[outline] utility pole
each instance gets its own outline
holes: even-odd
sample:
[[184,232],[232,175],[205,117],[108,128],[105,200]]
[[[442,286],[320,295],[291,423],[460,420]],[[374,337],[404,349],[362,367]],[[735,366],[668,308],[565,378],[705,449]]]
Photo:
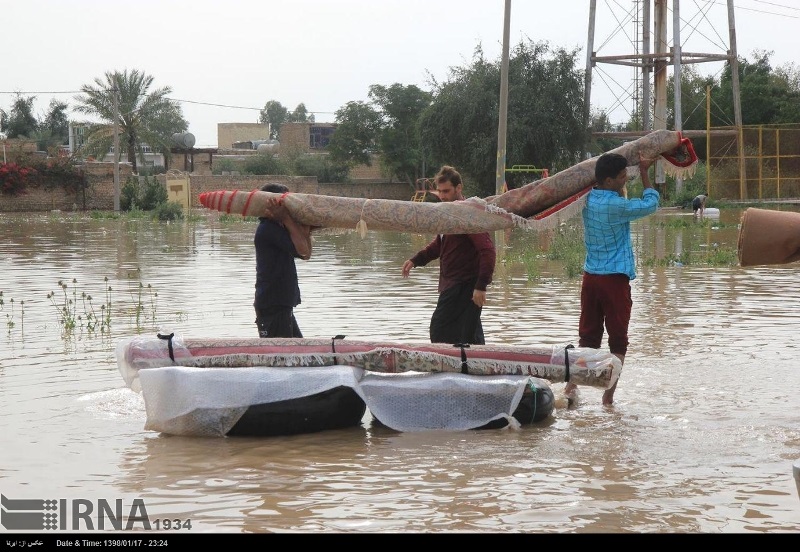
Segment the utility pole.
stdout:
[[650,50],[651,39],[650,26],[650,0],[645,0],[642,6],[642,35],[641,50],[643,55],[641,64],[642,76],[641,82],[642,90],[642,102],[641,106],[642,114],[642,130],[648,132],[652,130],[652,126],[650,104],[651,99],[650,88],[650,77],[652,70],[652,66],[649,62]]
[[[680,36],[680,19],[679,0],[673,0],[673,52],[674,98],[674,130],[678,131],[682,131],[682,100],[681,83],[682,67],[681,60],[682,52]],[[678,175],[675,179],[675,192],[676,196],[680,196],[683,186],[683,178]]]
[[585,135],[583,153],[585,158],[589,158],[588,144],[589,142],[588,134],[590,129],[590,113],[591,93],[593,58],[595,54],[594,49],[595,20],[596,14],[596,0],[590,0],[586,61],[585,70],[584,95],[584,103],[583,124]]
[[[679,0],[673,0],[673,51],[668,51],[667,38],[667,0],[636,0],[635,9],[639,9],[640,1],[642,13],[641,52],[610,55],[600,55],[592,51],[595,31],[596,0],[591,0],[589,8],[590,16],[588,30],[589,40],[587,50],[587,82],[584,96],[587,113],[590,108],[591,90],[591,68],[598,63],[633,66],[641,69],[642,122],[643,129],[639,132],[616,132],[598,133],[608,137],[631,138],[644,135],[654,129],[666,129],[666,100],[667,68],[672,65],[675,72],[675,130],[681,131],[686,135],[693,131],[682,131],[681,78],[682,67],[688,64],[711,62],[727,62],[731,65],[733,102],[735,122],[738,131],[740,192],[741,199],[747,198],[741,106],[733,0],[727,0],[727,9],[730,45],[727,53],[704,53],[684,51],[680,31],[680,21]],[[656,166],[656,185],[661,191],[666,181],[661,161]],[[650,88],[650,77],[652,73],[654,97],[651,105]],[[676,191],[680,192],[681,181],[676,179]],[[710,134],[720,133],[729,134],[729,131],[709,131]],[[654,48],[651,54],[651,41]],[[651,6],[652,10],[652,29],[651,24]]]
[[[654,38],[655,43],[654,76],[655,103],[654,108],[653,129],[658,130],[663,130],[667,128],[667,114],[666,110],[667,98],[667,73],[668,61],[667,54],[668,50],[667,43],[667,0],[654,0],[654,25],[655,29]],[[665,197],[666,195],[666,177],[660,156],[655,165],[655,188]],[[680,86],[675,86],[676,93],[680,92]]]
[[114,166],[113,164],[114,196],[113,200],[114,204],[114,212],[120,211],[120,189],[119,158],[120,149],[119,140],[119,88],[117,87],[116,74],[113,77],[113,86],[112,90],[114,115],[113,132]]
[[504,26],[503,37],[503,49],[500,80],[501,80],[499,104],[498,142],[497,155],[496,178],[496,186],[495,193],[500,196],[505,180],[507,125],[508,87],[509,53],[510,19],[511,0],[505,0]]
[[738,137],[737,141],[738,147],[740,190],[740,199],[748,199],[746,183],[746,170],[744,146],[744,138],[742,122],[740,91],[738,57],[737,49],[733,0],[728,0],[728,18],[730,47],[729,54],[729,61],[731,65],[731,73],[733,93],[734,111],[734,121],[738,131]]

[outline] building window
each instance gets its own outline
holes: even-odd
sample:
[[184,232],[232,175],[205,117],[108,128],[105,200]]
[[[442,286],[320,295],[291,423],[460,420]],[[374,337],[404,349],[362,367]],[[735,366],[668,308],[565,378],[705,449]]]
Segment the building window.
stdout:
[[310,139],[309,146],[313,149],[320,149],[325,148],[329,145],[330,139],[336,128],[328,126],[316,126],[312,125],[310,128]]

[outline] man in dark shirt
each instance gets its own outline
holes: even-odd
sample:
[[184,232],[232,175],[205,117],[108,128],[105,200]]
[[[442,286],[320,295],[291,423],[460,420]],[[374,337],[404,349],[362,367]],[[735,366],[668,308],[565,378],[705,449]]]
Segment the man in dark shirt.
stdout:
[[[425,265],[438,258],[440,262],[440,272],[438,286],[439,298],[430,322],[430,340],[434,343],[459,343],[484,344],[485,340],[481,320],[482,307],[486,304],[486,288],[492,281],[496,257],[494,244],[488,233],[473,234],[439,234],[424,248],[402,265],[402,276],[407,279],[412,268]],[[463,200],[461,176],[452,166],[443,166],[434,179],[440,201]]]
[[[279,198],[274,198],[269,202],[264,216],[259,218],[259,224],[255,232],[254,241],[256,256],[256,277],[254,305],[259,336],[263,338],[288,337],[303,337],[292,311],[301,301],[295,258],[309,259],[311,255],[310,227],[300,224],[293,220]],[[260,190],[284,195],[289,192],[287,186],[272,183],[264,185]]]

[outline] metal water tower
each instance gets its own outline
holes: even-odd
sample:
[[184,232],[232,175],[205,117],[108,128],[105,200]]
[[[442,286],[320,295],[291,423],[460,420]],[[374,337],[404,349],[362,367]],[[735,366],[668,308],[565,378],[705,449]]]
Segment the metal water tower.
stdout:
[[[672,47],[668,39],[669,13],[668,0],[632,0],[632,8],[625,13],[615,13],[613,18],[618,24],[611,34],[625,33],[624,25],[632,25],[633,36],[628,44],[630,50],[600,55],[595,48],[595,39],[597,7],[596,0],[590,0],[586,64],[584,127],[589,128],[593,69],[599,64],[613,64],[634,67],[633,89],[628,91],[634,102],[634,113],[640,114],[643,128],[638,132],[623,134],[627,136],[642,135],[652,130],[667,129],[667,69],[672,65],[674,82],[681,83],[681,65],[708,62],[727,62],[731,64],[733,101],[735,124],[739,132],[738,147],[741,186],[745,182],[743,142],[741,138],[742,123],[734,10],[733,0],[727,0],[728,43],[726,52],[708,53],[684,51],[681,36],[681,27],[690,27],[694,31],[712,25],[706,13],[701,13],[702,17],[686,21],[681,19],[680,0],[672,0]],[[680,86],[675,86],[674,102],[675,130],[682,131],[681,101]],[[658,162],[656,174],[656,184],[663,185],[665,181],[663,170]],[[676,183],[676,191],[680,193],[681,183],[679,179]],[[651,74],[653,96],[651,100]]]

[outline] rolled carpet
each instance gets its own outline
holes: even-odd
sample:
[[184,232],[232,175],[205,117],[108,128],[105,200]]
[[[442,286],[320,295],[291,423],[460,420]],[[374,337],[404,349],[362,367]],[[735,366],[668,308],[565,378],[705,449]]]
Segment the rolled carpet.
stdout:
[[[502,194],[483,199],[474,197],[462,201],[431,203],[381,199],[370,199],[294,193],[276,194],[259,191],[222,190],[200,193],[199,200],[204,207],[226,213],[236,213],[246,216],[270,216],[269,201],[276,199],[285,206],[295,221],[314,227],[349,228],[358,230],[363,237],[367,230],[381,230],[426,233],[479,233],[519,227],[536,230],[556,226],[560,220],[579,213],[587,192],[594,184],[594,167],[597,160],[596,156],[546,178]],[[693,174],[697,158],[690,141],[677,131],[657,130],[610,151],[623,155],[628,160],[629,168],[635,171],[641,157],[652,159],[661,156],[666,174],[689,177]]]
[[800,260],[800,213],[753,208],[749,208],[744,211],[741,220],[738,241],[738,257],[741,267],[765,265],[785,264]]

